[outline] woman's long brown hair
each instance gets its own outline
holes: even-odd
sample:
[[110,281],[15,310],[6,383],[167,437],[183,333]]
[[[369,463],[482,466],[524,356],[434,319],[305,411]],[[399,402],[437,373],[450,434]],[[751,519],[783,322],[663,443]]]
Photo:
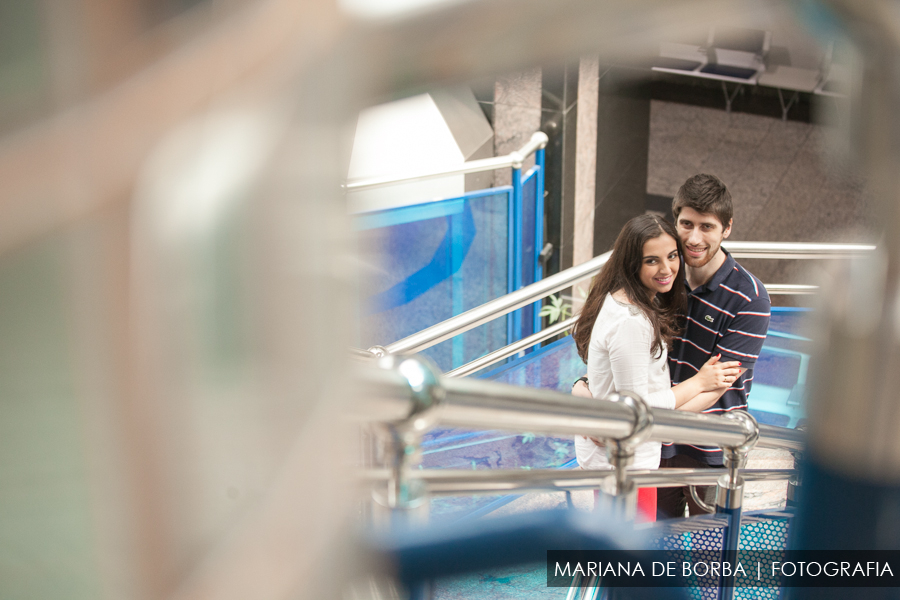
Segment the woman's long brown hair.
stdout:
[[[615,242],[611,257],[595,279],[573,331],[573,335],[580,358],[586,363],[593,327],[607,294],[623,289],[629,302],[643,311],[653,327],[654,335],[651,352],[654,357],[660,356],[664,345],[670,349],[672,338],[681,331],[679,320],[686,312],[687,298],[684,281],[685,274],[682,244],[673,225],[656,215],[642,215],[632,219],[626,223]],[[665,234],[671,236],[675,240],[679,255],[679,271],[669,292],[657,294],[652,301],[647,289],[641,282],[639,275],[642,265],[644,243]]]

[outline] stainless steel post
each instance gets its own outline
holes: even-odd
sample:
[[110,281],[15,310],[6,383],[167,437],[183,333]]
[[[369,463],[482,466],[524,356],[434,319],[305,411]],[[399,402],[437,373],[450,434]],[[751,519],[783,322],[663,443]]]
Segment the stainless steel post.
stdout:
[[[737,446],[727,446],[723,448],[723,458],[727,473],[719,478],[717,486],[716,513],[728,516],[728,522],[724,535],[722,551],[722,561],[732,562],[731,574],[735,572],[740,532],[744,481],[739,472],[746,464],[748,455],[759,439],[759,425],[749,413],[742,411],[736,411],[723,415],[727,418],[739,421],[742,425],[746,436],[745,442]],[[734,592],[734,576],[722,578],[719,596],[721,600],[731,600]]]
[[[633,462],[636,447],[648,439],[653,427],[653,415],[645,401],[636,395],[625,392],[609,394],[604,400],[622,404],[630,408],[633,414],[633,419],[630,432],[621,438],[605,438],[607,456],[614,469],[614,477],[605,479],[600,489],[597,508],[605,515],[611,515],[618,520],[633,521],[636,513],[636,494],[637,488],[634,482],[628,479],[626,470]],[[590,600],[598,596],[602,578],[594,576],[582,590],[581,600]],[[579,583],[573,582],[570,595]]]
[[606,396],[605,400],[624,404],[630,408],[634,414],[631,432],[625,437],[606,440],[607,456],[615,471],[615,477],[607,480],[608,483],[601,488],[601,503],[605,502],[617,518],[629,521],[634,521],[636,509],[636,484],[628,478],[627,469],[633,462],[636,447],[649,438],[653,425],[653,415],[645,401],[637,396],[626,392],[620,394],[616,393]]
[[383,458],[389,471],[388,487],[375,489],[372,494],[375,502],[392,510],[392,519],[406,519],[412,509],[423,509],[427,507],[424,481],[408,478],[408,470],[420,457],[420,447],[422,436],[436,423],[436,409],[445,395],[440,383],[440,371],[424,357],[385,356],[378,360],[378,367],[395,371],[408,383],[411,401],[409,413],[400,419],[382,423]]
[[[786,507],[795,509],[798,505],[798,496],[802,480],[802,473],[803,451],[799,450],[793,450],[790,452],[793,458],[795,474],[789,478],[786,496]],[[805,430],[805,426],[799,426],[797,430]]]

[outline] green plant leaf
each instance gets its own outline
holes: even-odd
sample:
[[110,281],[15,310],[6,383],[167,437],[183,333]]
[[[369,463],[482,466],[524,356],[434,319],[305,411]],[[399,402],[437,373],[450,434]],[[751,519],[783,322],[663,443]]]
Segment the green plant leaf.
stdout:
[[539,316],[548,318],[549,324],[553,324],[559,321],[564,320],[572,315],[572,305],[568,303],[564,303],[562,297],[554,295],[549,296],[550,304],[543,307],[539,313]]

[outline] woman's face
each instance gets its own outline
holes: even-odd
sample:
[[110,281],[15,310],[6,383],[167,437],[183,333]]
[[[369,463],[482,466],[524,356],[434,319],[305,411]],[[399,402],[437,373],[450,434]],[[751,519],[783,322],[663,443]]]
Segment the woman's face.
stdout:
[[643,247],[641,268],[639,274],[639,278],[643,286],[649,291],[651,299],[658,293],[664,293],[671,290],[679,270],[679,256],[675,239],[666,233],[646,241]]

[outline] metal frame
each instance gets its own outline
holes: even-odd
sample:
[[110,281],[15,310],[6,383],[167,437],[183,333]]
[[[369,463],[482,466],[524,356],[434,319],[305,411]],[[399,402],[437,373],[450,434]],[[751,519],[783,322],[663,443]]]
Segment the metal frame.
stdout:
[[[541,147],[535,154],[535,167],[540,170],[539,176],[536,182],[535,201],[536,228],[535,233],[534,256],[535,270],[534,279],[535,283],[543,279],[543,266],[540,258],[544,243],[544,229],[543,225],[544,203],[544,187],[546,174],[545,167],[546,160],[545,157],[546,152],[545,147]],[[533,333],[539,333],[541,326],[541,318],[539,314],[541,306],[540,300],[534,304],[533,324]],[[538,224],[538,217],[540,216],[540,224]]]

